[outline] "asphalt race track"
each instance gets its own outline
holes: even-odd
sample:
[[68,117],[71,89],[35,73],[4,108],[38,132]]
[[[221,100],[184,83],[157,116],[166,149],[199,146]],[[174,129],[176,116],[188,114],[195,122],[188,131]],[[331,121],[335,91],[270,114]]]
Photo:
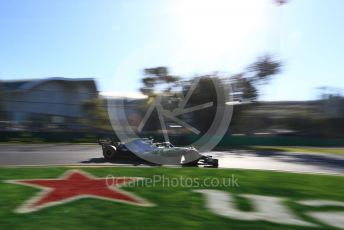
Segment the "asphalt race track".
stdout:
[[[233,150],[229,151],[217,151],[205,153],[219,159],[219,168],[235,168],[254,169],[273,170],[314,173],[335,174],[344,175],[344,156],[339,154],[321,154],[274,152],[255,151],[243,150]],[[104,165],[123,166],[145,166],[140,162],[135,162],[124,160],[107,162],[102,156],[101,146],[92,144],[0,144],[0,166],[42,165],[92,165],[100,166]]]

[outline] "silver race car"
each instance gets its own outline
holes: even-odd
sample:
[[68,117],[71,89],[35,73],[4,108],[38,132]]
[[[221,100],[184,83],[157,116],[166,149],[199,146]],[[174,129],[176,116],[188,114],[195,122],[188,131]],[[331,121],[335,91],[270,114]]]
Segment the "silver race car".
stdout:
[[200,154],[197,149],[192,146],[188,147],[177,147],[173,146],[170,142],[154,142],[153,139],[144,138],[142,139],[135,139],[129,140],[125,142],[115,142],[110,138],[104,138],[102,139],[98,139],[98,143],[102,146],[103,155],[106,160],[125,159],[140,159],[160,165],[173,165],[194,166],[203,165],[207,167],[218,167],[218,159],[211,158],[213,156],[204,155]]

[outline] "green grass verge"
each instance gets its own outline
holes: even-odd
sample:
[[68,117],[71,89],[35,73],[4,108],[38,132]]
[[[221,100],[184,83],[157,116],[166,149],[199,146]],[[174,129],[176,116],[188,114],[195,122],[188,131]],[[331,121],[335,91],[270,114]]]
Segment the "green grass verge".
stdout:
[[[41,190],[27,186],[5,183],[4,180],[15,179],[44,178],[56,178],[71,168],[61,167],[24,167],[22,168],[0,168],[0,229],[92,229],[121,229],[126,228],[135,229],[139,228],[160,229],[187,229],[191,228],[208,229],[306,229],[292,225],[283,225],[260,221],[240,221],[219,216],[209,211],[205,206],[205,199],[201,194],[192,192],[191,190],[201,188],[196,186],[186,187],[168,187],[166,183],[158,183],[154,186],[143,186],[123,187],[125,191],[129,191],[157,205],[153,207],[142,207],[90,198],[79,199],[71,202],[43,209],[36,212],[24,214],[17,214],[12,211],[22,203],[37,194]],[[287,198],[287,205],[292,211],[306,220],[315,222],[304,215],[304,211],[315,209],[300,205],[292,201],[306,199],[322,199],[340,201],[344,201],[344,177],[338,176],[315,175],[247,170],[214,169],[200,168],[165,168],[161,167],[145,168],[124,168],[112,167],[94,168],[79,168],[97,177],[104,177],[108,175],[119,176],[130,176],[152,178],[157,175],[163,176],[167,179],[176,178],[198,178],[201,182],[207,178],[215,178],[219,181],[232,176],[238,178],[239,187],[228,187],[214,186],[206,188],[221,190],[234,194],[254,194],[283,197]],[[236,203],[241,210],[250,210],[251,206],[247,200],[238,198]],[[329,226],[319,223],[320,228],[308,228],[311,229],[331,229]],[[338,207],[333,210],[344,210]]]

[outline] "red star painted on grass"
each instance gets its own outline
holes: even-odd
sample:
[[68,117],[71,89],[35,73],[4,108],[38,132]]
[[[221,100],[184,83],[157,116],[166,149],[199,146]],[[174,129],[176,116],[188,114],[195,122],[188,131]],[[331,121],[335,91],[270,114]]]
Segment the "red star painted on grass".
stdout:
[[96,178],[82,171],[74,170],[70,170],[60,178],[54,179],[38,179],[16,180],[7,181],[10,183],[26,185],[43,189],[43,191],[36,196],[26,202],[15,211],[21,213],[25,213],[39,210],[45,207],[56,205],[82,198],[95,198],[141,206],[152,206],[152,204],[128,192],[123,191],[119,187],[123,185],[144,179],[143,178],[129,177],[111,177],[110,179],[102,178]]

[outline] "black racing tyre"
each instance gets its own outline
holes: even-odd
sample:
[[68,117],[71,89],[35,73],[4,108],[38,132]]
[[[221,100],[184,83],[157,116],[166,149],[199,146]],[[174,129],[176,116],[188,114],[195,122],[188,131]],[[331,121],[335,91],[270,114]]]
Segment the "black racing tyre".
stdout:
[[212,167],[217,168],[219,164],[218,163],[218,159],[215,159],[211,157],[212,158],[206,158],[204,162],[207,167]]
[[218,167],[219,166],[218,159],[213,159],[213,165],[214,167]]
[[103,155],[105,159],[109,160],[114,159],[117,154],[117,150],[116,147],[112,146],[107,146],[103,148]]

